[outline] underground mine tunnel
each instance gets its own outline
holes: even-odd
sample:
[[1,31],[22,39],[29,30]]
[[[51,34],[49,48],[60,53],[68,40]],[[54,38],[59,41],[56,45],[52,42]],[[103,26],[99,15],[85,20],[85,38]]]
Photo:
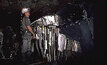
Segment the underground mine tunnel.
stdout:
[[[91,0],[0,0],[0,64],[3,65],[92,65],[93,63],[97,64],[95,63],[96,57],[98,57],[99,55],[103,55],[103,51],[102,53],[100,53],[96,50],[97,46],[95,39],[95,37],[94,33],[96,32],[94,27],[97,27],[101,24],[98,24],[98,26],[95,25],[102,19],[98,19],[100,14],[99,13],[97,10],[97,7],[100,2],[101,1]],[[24,51],[27,50],[25,53],[21,51],[24,49]],[[26,30],[25,31],[23,27],[25,25]],[[25,7],[24,14],[22,11]],[[97,53],[99,53],[98,56],[97,55]],[[26,16],[27,14],[28,16],[28,17]],[[37,37],[35,38],[32,37]],[[30,47],[30,51],[29,49]]]

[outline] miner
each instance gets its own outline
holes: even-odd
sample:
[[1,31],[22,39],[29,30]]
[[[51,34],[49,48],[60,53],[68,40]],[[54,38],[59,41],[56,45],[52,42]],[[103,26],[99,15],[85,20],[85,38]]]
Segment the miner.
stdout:
[[31,53],[31,40],[33,36],[34,40],[36,38],[35,34],[32,29],[30,25],[30,23],[31,23],[29,18],[30,14],[30,9],[28,8],[23,8],[22,11],[22,13],[24,16],[22,20],[22,29],[23,33],[22,36],[23,40],[22,43],[23,41],[22,48],[22,59],[23,57],[22,61],[26,63],[30,61],[29,60]]

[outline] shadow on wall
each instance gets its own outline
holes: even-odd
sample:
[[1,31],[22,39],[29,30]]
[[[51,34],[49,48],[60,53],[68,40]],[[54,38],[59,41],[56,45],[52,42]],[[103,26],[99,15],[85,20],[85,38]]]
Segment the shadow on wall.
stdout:
[[[83,6],[82,8],[78,5],[73,5],[69,3],[68,4],[63,6],[62,9],[60,9],[57,13],[60,17],[60,22],[58,22],[62,25],[61,29],[61,32],[67,36],[69,36],[71,39],[76,40],[80,42],[80,45],[82,49],[82,51],[84,54],[87,53],[85,54],[92,53],[94,49],[93,36],[92,37],[93,33],[93,28],[92,27],[94,26],[89,25],[90,23],[93,24],[93,20],[92,19],[87,17],[87,14],[84,14],[83,10],[84,10]],[[85,17],[82,16],[85,15]]]

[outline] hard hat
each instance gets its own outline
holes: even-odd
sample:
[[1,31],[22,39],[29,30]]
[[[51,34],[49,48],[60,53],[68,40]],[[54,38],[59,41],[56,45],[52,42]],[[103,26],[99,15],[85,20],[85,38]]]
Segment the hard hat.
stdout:
[[23,14],[30,11],[29,8],[23,8],[22,11]]

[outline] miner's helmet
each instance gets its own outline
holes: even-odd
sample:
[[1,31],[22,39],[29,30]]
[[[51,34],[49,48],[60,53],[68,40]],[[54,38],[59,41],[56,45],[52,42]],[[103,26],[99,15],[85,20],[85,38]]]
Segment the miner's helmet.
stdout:
[[30,11],[30,8],[22,8],[22,14],[23,14]]

